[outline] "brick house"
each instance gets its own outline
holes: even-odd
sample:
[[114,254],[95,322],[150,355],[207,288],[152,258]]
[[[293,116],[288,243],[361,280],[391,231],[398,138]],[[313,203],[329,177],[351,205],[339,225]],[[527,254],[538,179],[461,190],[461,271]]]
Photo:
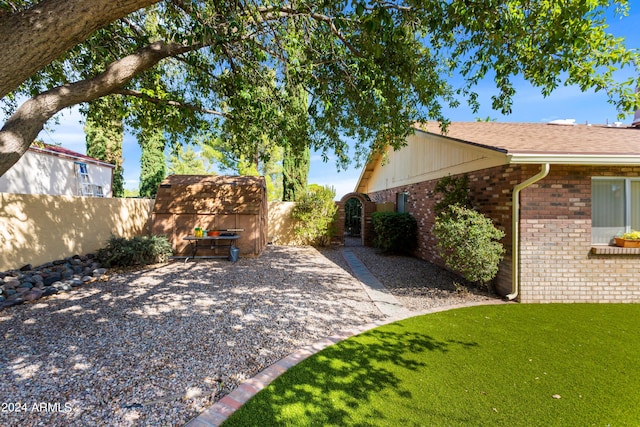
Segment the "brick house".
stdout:
[[640,249],[614,247],[612,243],[615,234],[633,229],[640,230],[640,129],[614,126],[532,124],[475,122],[471,123],[451,123],[446,134],[441,134],[437,123],[428,123],[407,139],[407,146],[397,151],[389,150],[384,161],[382,156],[374,156],[362,171],[356,189],[377,203],[395,203],[397,208],[411,213],[418,220],[419,234],[417,257],[443,265],[435,250],[435,240],[432,234],[434,223],[434,185],[444,176],[469,175],[473,206],[492,219],[506,234],[503,240],[506,254],[495,282],[496,289],[501,295],[524,302],[640,302]]

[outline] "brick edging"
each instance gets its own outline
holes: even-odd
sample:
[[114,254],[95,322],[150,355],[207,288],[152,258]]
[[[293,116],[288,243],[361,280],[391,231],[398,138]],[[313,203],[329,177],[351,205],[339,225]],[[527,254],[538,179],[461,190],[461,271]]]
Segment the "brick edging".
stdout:
[[245,381],[230,393],[188,422],[184,427],[218,427],[239,408],[278,377],[294,366],[311,356],[332,345],[372,329],[412,317],[446,311],[460,308],[485,305],[507,304],[508,302],[497,300],[487,300],[437,307],[417,312],[411,312],[405,315],[387,318],[374,322],[344,330],[338,333],[322,339],[310,345],[304,346],[266,368],[252,378]]

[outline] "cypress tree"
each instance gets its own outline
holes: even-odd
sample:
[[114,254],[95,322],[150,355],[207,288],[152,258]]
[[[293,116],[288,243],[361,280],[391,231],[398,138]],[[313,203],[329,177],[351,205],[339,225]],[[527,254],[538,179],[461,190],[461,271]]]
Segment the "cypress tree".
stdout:
[[121,118],[117,116],[117,110],[106,108],[111,100],[106,97],[96,102],[90,104],[88,110],[84,128],[85,133],[86,149],[87,155],[108,163],[115,165],[113,173],[112,191],[114,197],[124,197],[124,186],[122,149],[124,129]]

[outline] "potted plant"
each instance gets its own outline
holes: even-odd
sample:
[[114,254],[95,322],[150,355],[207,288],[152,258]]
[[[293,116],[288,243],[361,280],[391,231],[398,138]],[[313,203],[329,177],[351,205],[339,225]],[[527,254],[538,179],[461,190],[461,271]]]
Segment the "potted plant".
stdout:
[[640,248],[640,231],[636,231],[632,230],[631,232],[625,233],[615,237],[615,245],[621,247],[625,247]]

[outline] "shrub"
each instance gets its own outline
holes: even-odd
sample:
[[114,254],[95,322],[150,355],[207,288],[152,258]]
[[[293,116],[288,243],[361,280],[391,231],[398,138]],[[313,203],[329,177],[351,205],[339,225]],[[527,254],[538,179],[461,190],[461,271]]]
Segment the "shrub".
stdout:
[[376,236],[375,245],[384,252],[391,253],[410,253],[417,247],[417,221],[409,213],[383,212],[374,212],[372,216],[373,225]]
[[150,236],[134,237],[130,239],[115,236],[111,236],[107,243],[106,247],[98,250],[96,255],[102,266],[109,267],[121,267],[137,265],[145,265],[163,262],[166,262],[168,257],[172,254],[171,244],[165,236]]
[[440,213],[436,218],[434,234],[438,240],[437,245],[438,252],[448,267],[459,273],[468,280],[485,286],[496,276],[499,263],[504,255],[504,248],[498,240],[504,237],[504,233],[493,225],[492,221],[475,210],[457,205],[451,205]]
[[434,188],[434,192],[441,196],[441,200],[435,204],[434,209],[437,215],[449,206],[455,204],[466,207],[471,208],[471,202],[469,194],[469,178],[467,174],[459,177],[446,176],[440,179]]
[[330,243],[332,231],[331,227],[333,223],[337,207],[334,201],[335,195],[335,190],[331,187],[312,184],[308,186],[306,192],[296,200],[296,205],[292,211],[292,218],[299,220],[294,229],[296,234],[301,240],[302,244],[325,246]]

